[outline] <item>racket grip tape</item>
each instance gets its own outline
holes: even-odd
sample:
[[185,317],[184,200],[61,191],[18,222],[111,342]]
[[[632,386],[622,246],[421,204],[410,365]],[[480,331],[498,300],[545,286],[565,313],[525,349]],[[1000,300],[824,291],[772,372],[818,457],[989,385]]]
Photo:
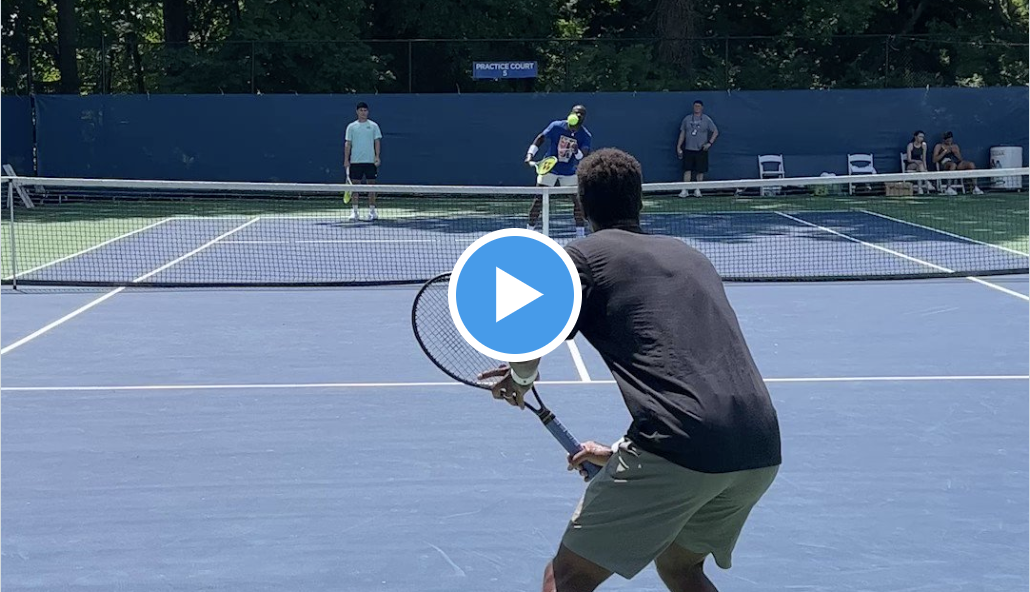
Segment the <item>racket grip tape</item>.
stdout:
[[[547,429],[569,454],[574,454],[580,451],[583,447],[580,443],[564,426],[552,413],[549,419],[541,419]],[[588,478],[592,478],[601,471],[601,467],[595,464],[588,462],[584,462],[581,466],[588,476]]]

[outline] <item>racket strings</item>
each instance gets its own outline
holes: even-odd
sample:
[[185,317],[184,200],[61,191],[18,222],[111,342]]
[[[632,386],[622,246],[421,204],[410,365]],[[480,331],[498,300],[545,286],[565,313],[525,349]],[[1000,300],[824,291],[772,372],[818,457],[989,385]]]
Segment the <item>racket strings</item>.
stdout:
[[413,312],[413,324],[416,335],[429,358],[447,374],[463,383],[483,388],[489,388],[493,381],[481,381],[477,377],[481,372],[499,365],[497,361],[479,352],[467,343],[455,325],[450,315],[448,293],[449,275],[437,277],[426,285],[418,295]]

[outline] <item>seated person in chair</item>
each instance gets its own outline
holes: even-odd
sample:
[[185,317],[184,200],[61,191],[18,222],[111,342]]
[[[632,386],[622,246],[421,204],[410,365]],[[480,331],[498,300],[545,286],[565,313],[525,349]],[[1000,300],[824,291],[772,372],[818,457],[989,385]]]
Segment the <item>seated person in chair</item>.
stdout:
[[[954,170],[972,170],[976,169],[975,163],[963,159],[961,151],[958,145],[953,141],[953,133],[949,131],[943,134],[942,141],[935,146],[933,154],[933,160],[939,170],[953,171]],[[972,192],[978,195],[983,193],[976,184],[975,180],[970,180],[965,183],[972,186]],[[950,196],[956,193],[950,185],[946,191]]]
[[914,134],[911,141],[907,146],[905,160],[907,172],[927,172],[927,146],[925,142],[925,135],[923,131],[917,130]]

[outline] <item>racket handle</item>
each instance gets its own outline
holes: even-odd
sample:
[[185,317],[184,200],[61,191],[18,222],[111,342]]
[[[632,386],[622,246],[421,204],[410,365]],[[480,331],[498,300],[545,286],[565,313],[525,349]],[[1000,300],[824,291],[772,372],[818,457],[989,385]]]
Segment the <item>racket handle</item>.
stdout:
[[[547,429],[569,454],[575,454],[581,450],[582,446],[579,442],[552,413],[550,419],[543,422]],[[601,471],[601,467],[595,464],[588,462],[584,462],[581,466],[588,476],[588,479],[592,478]]]

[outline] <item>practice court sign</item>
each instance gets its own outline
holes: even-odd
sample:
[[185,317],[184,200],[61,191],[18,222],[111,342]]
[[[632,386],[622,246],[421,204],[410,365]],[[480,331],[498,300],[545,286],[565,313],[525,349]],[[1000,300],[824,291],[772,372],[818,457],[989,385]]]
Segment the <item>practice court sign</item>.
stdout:
[[537,62],[533,61],[516,61],[512,62],[474,62],[473,67],[473,79],[479,79],[524,78],[536,78],[538,70]]

